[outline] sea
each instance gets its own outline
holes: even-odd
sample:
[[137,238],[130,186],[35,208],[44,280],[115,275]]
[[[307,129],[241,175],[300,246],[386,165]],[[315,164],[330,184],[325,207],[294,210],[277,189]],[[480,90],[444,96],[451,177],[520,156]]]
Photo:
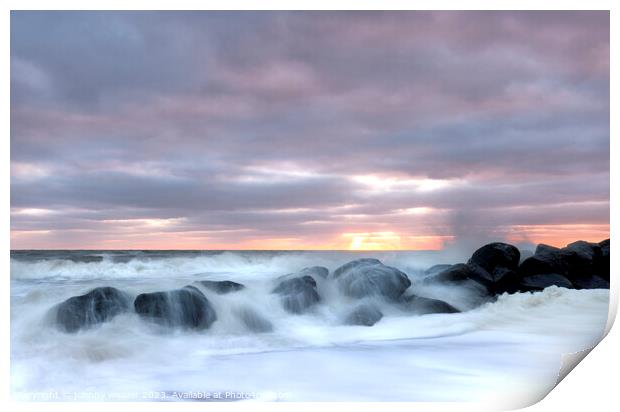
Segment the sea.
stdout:
[[[18,401],[164,401],[168,402],[355,401],[477,402],[500,407],[529,406],[544,397],[556,384],[564,355],[590,348],[602,340],[608,316],[609,290],[570,290],[553,286],[541,292],[506,294],[482,304],[455,286],[430,287],[421,282],[432,265],[457,263],[467,258],[438,251],[97,251],[15,251],[11,251],[10,282],[11,307],[10,326],[11,396]],[[462,313],[415,315],[401,310],[395,305],[377,301],[385,317],[372,327],[344,325],[343,319],[356,302],[338,292],[329,279],[317,282],[321,302],[302,315],[285,312],[276,294],[271,293],[279,277],[312,266],[326,266],[331,272],[344,263],[363,257],[374,257],[407,273],[412,282],[412,293],[443,300],[460,309]],[[145,320],[130,311],[96,327],[69,334],[57,328],[53,308],[65,300],[100,286],[113,286],[132,295],[179,288],[199,280],[231,280],[246,285],[245,290],[223,295],[202,289],[217,313],[217,321],[207,330],[196,331],[165,328]],[[250,308],[274,324],[273,331],[265,333],[250,332],[235,315],[240,307]]]

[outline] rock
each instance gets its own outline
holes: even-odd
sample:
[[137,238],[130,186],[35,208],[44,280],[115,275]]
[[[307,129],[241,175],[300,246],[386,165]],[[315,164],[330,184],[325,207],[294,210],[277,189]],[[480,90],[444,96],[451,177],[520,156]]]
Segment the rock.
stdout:
[[583,280],[588,279],[592,276],[597,274],[596,262],[601,258],[601,247],[596,243],[591,243],[583,241],[578,241],[570,244],[560,250],[560,254],[561,258],[566,265],[566,270],[565,275],[571,282],[578,279]]
[[316,288],[316,281],[310,276],[304,276],[298,277],[294,274],[280,278],[281,280],[277,287],[272,290],[272,293],[276,293],[280,295],[281,302],[286,311],[296,314],[302,313],[307,309],[321,300]]
[[520,259],[520,252],[516,247],[509,244],[499,242],[495,242],[483,246],[475,251],[467,263],[471,264],[475,264],[483,268],[489,273],[493,273],[495,269],[499,267],[514,270],[518,267]]
[[422,297],[413,295],[402,298],[402,306],[404,309],[421,315],[425,314],[442,313],[459,313],[460,311],[449,304],[440,300]]
[[442,282],[458,283],[463,282],[468,280],[472,280],[482,285],[490,292],[493,288],[494,280],[491,274],[490,274],[484,269],[476,264],[469,263],[465,264],[460,263],[451,266],[447,269],[435,275],[425,278],[423,282],[427,284],[437,282],[444,283]]
[[536,249],[535,251],[535,255],[547,254],[551,253],[555,253],[560,251],[560,249],[556,247],[544,244],[539,244]]
[[528,276],[522,279],[520,283],[521,291],[525,292],[530,291],[541,291],[547,287],[555,285],[555,286],[562,287],[570,289],[574,288],[572,283],[565,277],[561,275],[555,274],[544,274],[542,275],[536,275]]
[[347,316],[345,320],[345,324],[350,325],[372,326],[380,320],[382,319],[383,315],[381,311],[373,304],[366,303],[358,306]]
[[[522,280],[533,276],[552,275],[560,275],[570,282],[570,286],[578,289],[607,288],[609,280],[609,270],[605,263],[605,244],[608,248],[609,242],[593,243],[582,241],[576,241],[561,249],[551,246],[542,244],[538,245],[535,255],[523,261],[518,270],[518,275]],[[566,284],[563,280],[562,285]]]
[[601,277],[597,276],[592,276],[588,278],[576,278],[570,282],[574,285],[575,289],[609,289],[610,287],[609,282]]
[[521,264],[525,259],[530,257],[534,255],[534,251],[533,251],[529,249],[523,249],[525,250],[520,250],[521,253],[520,260],[519,264]]
[[211,290],[219,294],[224,294],[241,290],[246,287],[242,284],[228,280],[222,281],[211,281],[205,280],[207,281],[196,281],[200,284],[206,288]]
[[610,281],[610,239],[606,239],[606,240],[599,242],[600,249],[601,253],[596,263],[597,273],[604,279],[608,282]]
[[184,288],[170,291],[165,291],[149,293],[144,293],[137,296],[134,302],[134,308],[139,315],[166,326],[190,328],[195,329],[208,329],[217,318],[216,313],[208,300],[202,292],[193,286],[185,286]]
[[584,241],[577,241],[567,245],[564,249],[567,250],[573,251],[578,254],[584,259],[588,260],[592,260],[596,258],[601,252],[601,246],[597,243],[592,243]]
[[56,322],[61,329],[67,332],[77,332],[78,330],[88,328],[107,321],[119,314],[128,311],[130,307],[130,297],[125,293],[113,287],[98,287],[81,296],[71,297],[57,306],[56,311]]
[[425,270],[424,273],[427,277],[428,276],[434,275],[440,273],[450,268],[453,265],[447,264],[437,264]]
[[273,324],[267,319],[262,316],[250,307],[245,306],[237,310],[237,314],[247,328],[252,331],[258,333],[262,333],[269,332],[273,331]]
[[494,286],[493,291],[495,294],[510,293],[514,293],[518,292],[519,288],[519,277],[516,270],[500,267],[499,267],[494,270],[492,275],[494,280]]
[[[553,274],[561,274],[563,275],[567,273],[567,267],[566,263],[562,258],[560,250],[544,249],[539,253],[535,253],[535,255],[524,260],[517,270],[519,278],[523,278],[534,275]],[[537,248],[537,252],[538,252],[539,248]]]
[[320,266],[312,266],[314,267],[309,267],[305,268],[298,272],[299,277],[300,276],[312,276],[316,279],[317,277],[325,279],[327,278],[329,274],[329,270],[327,268]]
[[380,265],[383,263],[379,260],[374,258],[362,258],[347,263],[343,265],[338,268],[332,273],[332,277],[336,278],[348,271],[359,266],[364,264],[371,265]]
[[406,274],[395,268],[383,265],[378,259],[359,259],[348,263],[340,267],[333,272],[332,277],[338,281],[339,288],[345,295],[356,298],[361,298],[375,295],[394,300],[397,300],[411,284],[409,279]]

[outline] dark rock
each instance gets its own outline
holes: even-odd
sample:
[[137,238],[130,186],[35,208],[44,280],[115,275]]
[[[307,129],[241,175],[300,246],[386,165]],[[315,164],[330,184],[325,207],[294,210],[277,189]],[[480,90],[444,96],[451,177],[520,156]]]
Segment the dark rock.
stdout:
[[87,328],[109,320],[121,313],[129,311],[130,305],[130,297],[125,293],[113,287],[98,287],[81,296],[71,297],[57,306],[56,313],[56,321],[60,328],[67,332],[76,332],[81,329]]
[[576,278],[571,282],[576,289],[609,289],[610,286],[608,281],[598,276],[590,276],[592,277]]
[[596,270],[599,275],[604,279],[609,282],[610,280],[610,239],[606,239],[606,240],[599,242],[600,249],[601,253],[596,263]]
[[316,288],[316,281],[310,276],[306,276],[296,277],[289,275],[282,278],[277,287],[272,290],[272,293],[276,293],[280,295],[281,302],[284,308],[291,313],[298,314],[302,313],[307,309],[321,300]]
[[536,249],[535,251],[535,255],[542,255],[551,253],[552,254],[560,251],[560,249],[556,247],[544,244],[539,244]]
[[559,250],[544,249],[541,253],[537,253],[533,256],[524,260],[518,269],[518,277],[523,278],[534,275],[553,274],[561,274],[563,275],[567,273],[567,264],[563,259],[561,255],[561,251]]
[[484,269],[478,265],[469,263],[465,264],[460,263],[449,267],[449,268],[435,275],[425,278],[423,282],[427,284],[438,282],[442,283],[446,282],[457,283],[463,282],[468,280],[472,280],[482,285],[490,292],[492,291],[494,282],[493,276]]
[[519,264],[521,264],[525,259],[530,257],[534,255],[534,251],[533,251],[529,249],[523,249],[525,250],[520,250],[521,253],[520,260]]
[[442,313],[458,313],[461,311],[446,302],[440,300],[422,297],[414,295],[403,297],[402,302],[403,302],[402,307],[407,310],[421,315],[425,314]]
[[382,313],[375,305],[366,303],[367,304],[362,304],[357,307],[347,316],[345,320],[345,324],[350,325],[372,326],[380,320],[382,319],[383,315]]
[[520,252],[516,247],[509,244],[498,242],[485,245],[474,252],[468,263],[477,265],[485,269],[488,273],[492,273],[498,267],[510,269],[514,270],[518,267],[520,258]]
[[202,292],[193,286],[185,286],[184,288],[175,290],[149,293],[144,293],[137,296],[134,302],[134,307],[137,313],[160,324],[173,327],[182,327],[198,329],[207,329],[217,318],[216,313],[208,300]]
[[403,293],[411,284],[409,279],[406,274],[395,268],[383,265],[378,259],[359,259],[348,263],[335,270],[332,275],[334,279],[338,279],[338,285],[340,289],[345,295],[356,298],[361,298],[376,295],[395,300],[399,298]]
[[434,275],[442,272],[450,268],[453,265],[447,264],[438,264],[429,268],[424,271],[424,274],[428,276]]
[[583,241],[578,241],[570,244],[560,250],[560,255],[563,262],[565,262],[566,268],[565,276],[571,281],[579,279],[587,279],[596,274],[596,261],[600,259],[601,255],[601,247],[596,243],[591,243]]
[[338,268],[332,273],[332,277],[335,278],[339,277],[342,274],[354,268],[358,267],[362,265],[382,265],[382,262],[380,260],[373,258],[362,258],[347,263],[343,265]]
[[516,270],[509,269],[507,268],[499,267],[494,270],[492,275],[494,280],[494,285],[493,290],[495,294],[510,293],[514,293],[518,292],[519,288],[519,278]]
[[299,277],[300,276],[312,276],[316,279],[317,277],[325,279],[327,278],[329,274],[329,270],[327,268],[320,266],[312,266],[314,267],[309,267],[305,268],[298,272]]
[[555,274],[544,274],[540,275],[536,275],[528,276],[522,279],[521,280],[520,285],[521,291],[525,292],[530,291],[541,291],[548,287],[553,285],[570,289],[574,288],[572,283],[565,277],[561,275]]
[[245,288],[244,285],[236,282],[225,280],[227,281],[210,281],[196,281],[200,284],[206,288],[211,290],[219,294],[224,294],[241,290]]
[[567,245],[564,249],[567,250],[573,251],[578,254],[583,258],[587,260],[592,260],[596,258],[601,252],[601,246],[597,243],[592,243],[584,241],[577,241]]
[[534,276],[554,274],[563,276],[577,289],[603,288],[608,287],[609,268],[605,264],[605,245],[609,246],[609,242],[603,244],[578,241],[571,243],[562,249],[542,244],[538,245],[535,255],[523,261],[518,270],[518,276],[522,279]]
[[262,316],[250,307],[241,307],[237,312],[237,314],[244,324],[248,329],[254,332],[261,333],[269,332],[273,331],[273,324],[267,319]]

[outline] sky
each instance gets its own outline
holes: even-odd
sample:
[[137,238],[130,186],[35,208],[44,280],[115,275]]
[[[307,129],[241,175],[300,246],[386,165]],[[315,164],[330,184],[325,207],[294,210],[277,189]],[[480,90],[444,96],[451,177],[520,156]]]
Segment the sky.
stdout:
[[494,241],[563,245],[578,239],[597,241],[609,237],[609,12],[11,12],[11,249],[436,249]]

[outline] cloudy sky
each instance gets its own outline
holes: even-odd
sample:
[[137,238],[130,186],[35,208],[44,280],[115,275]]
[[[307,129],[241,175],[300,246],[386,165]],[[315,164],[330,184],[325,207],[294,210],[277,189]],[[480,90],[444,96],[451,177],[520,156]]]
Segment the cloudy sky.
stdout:
[[316,249],[438,249],[462,241],[507,240],[512,242],[564,244],[577,239],[600,241],[609,234],[609,14],[605,12],[398,12],[394,13],[332,12],[294,13],[198,12],[126,13],[108,12],[13,12],[11,18],[11,248]]

